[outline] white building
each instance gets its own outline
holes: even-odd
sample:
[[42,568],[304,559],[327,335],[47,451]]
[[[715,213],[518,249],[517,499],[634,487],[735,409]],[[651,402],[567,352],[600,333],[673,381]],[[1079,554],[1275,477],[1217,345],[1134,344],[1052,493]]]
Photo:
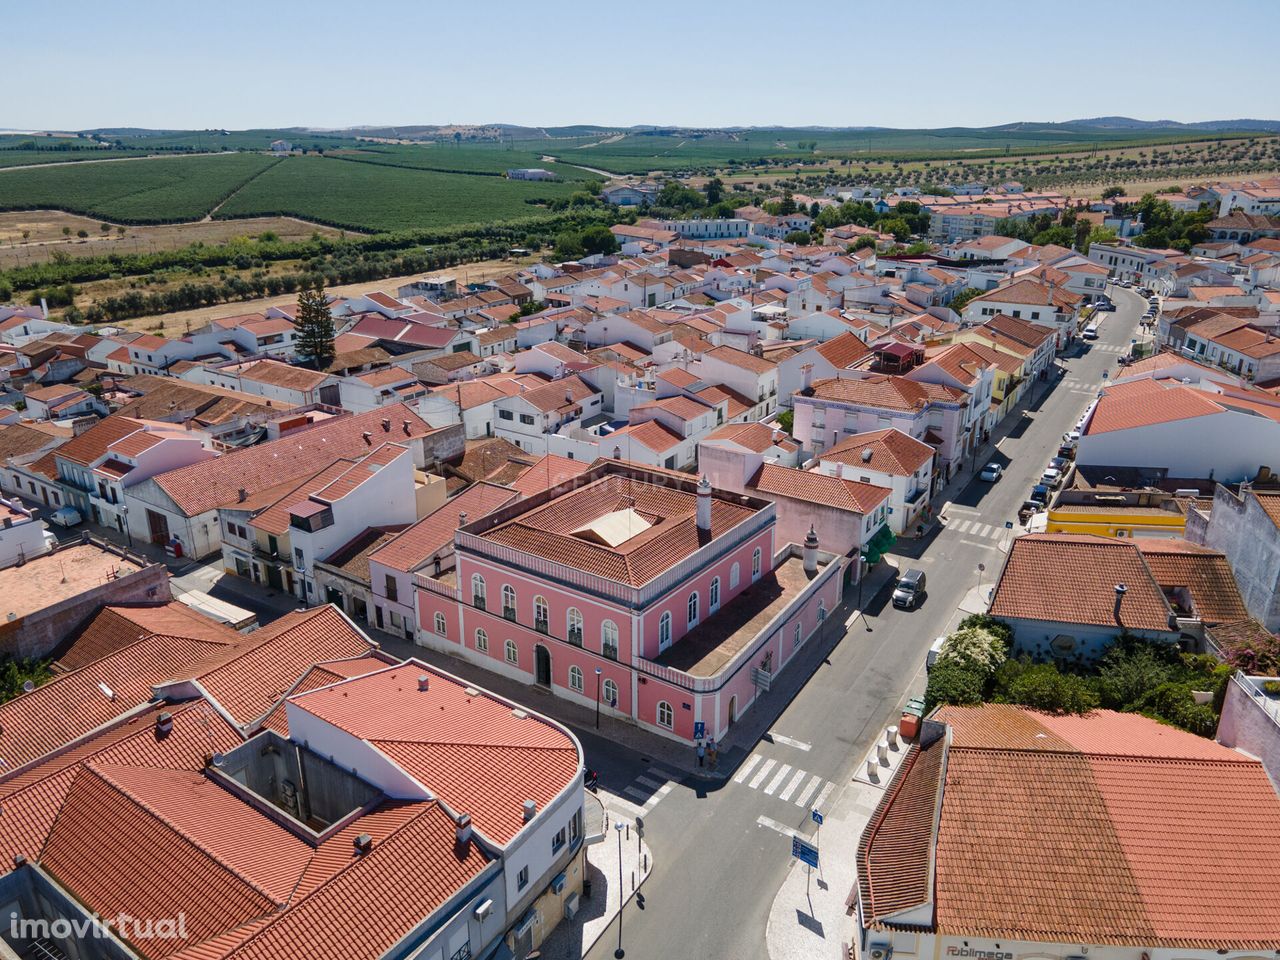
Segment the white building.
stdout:
[[888,526],[897,535],[913,530],[924,519],[933,485],[935,451],[932,447],[896,429],[887,429],[852,435],[819,455],[812,471],[890,489]]

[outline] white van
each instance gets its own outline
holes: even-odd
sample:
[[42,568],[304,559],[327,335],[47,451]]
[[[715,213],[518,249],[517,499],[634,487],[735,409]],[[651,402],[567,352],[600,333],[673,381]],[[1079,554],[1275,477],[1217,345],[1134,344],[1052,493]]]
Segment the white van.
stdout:
[[82,522],[83,518],[79,511],[72,507],[68,506],[62,506],[52,512],[49,516],[49,521],[57,525],[67,528],[75,526]]
[[1081,335],[1083,340],[1098,340],[1099,331],[1098,324],[1094,322],[1087,325]]

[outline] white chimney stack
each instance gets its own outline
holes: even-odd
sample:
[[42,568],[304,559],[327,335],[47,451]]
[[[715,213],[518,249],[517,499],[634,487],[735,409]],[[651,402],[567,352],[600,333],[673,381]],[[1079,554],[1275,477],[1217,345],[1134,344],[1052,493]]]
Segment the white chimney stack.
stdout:
[[697,492],[696,522],[699,530],[705,531],[709,534],[711,530],[712,502],[711,493],[712,489],[707,475],[704,473],[698,483]]
[[817,566],[819,542],[814,525],[811,524],[810,530],[806,536],[803,546],[803,568],[806,574],[812,575],[817,573]]
[[801,386],[801,391],[806,392],[811,389],[812,373],[814,368],[812,363],[806,363],[801,368],[802,379]]

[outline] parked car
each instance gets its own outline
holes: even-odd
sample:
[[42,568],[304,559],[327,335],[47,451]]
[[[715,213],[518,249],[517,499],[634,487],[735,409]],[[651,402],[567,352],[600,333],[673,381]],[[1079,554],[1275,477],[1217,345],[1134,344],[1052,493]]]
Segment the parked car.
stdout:
[[930,670],[936,661],[948,637],[945,635],[937,638],[926,653],[926,673]]
[[1099,328],[1097,322],[1090,322],[1085,328],[1081,334],[1082,339],[1090,341],[1097,340],[1099,336]]
[[1059,447],[1057,458],[1066,461],[1071,461],[1075,460],[1076,450],[1075,446],[1064,445]]
[[1051,495],[1051,489],[1046,485],[1041,483],[1034,486],[1027,500],[1039,503],[1042,507],[1046,506]]
[[1081,436],[1080,430],[1074,430],[1063,434],[1063,445],[1073,447],[1077,446]]
[[1127,280],[1119,280],[1119,285],[1124,288],[1128,289],[1132,287],[1132,282]]
[[910,569],[900,576],[893,592],[892,597],[893,607],[910,610],[919,606],[924,600],[926,596],[925,584],[926,578],[924,571],[916,569]]
[[49,517],[49,521],[65,528],[69,528],[78,525],[84,520],[79,511],[72,507],[68,506],[62,506],[51,513]]
[[1041,484],[1053,489],[1059,486],[1062,481],[1062,476],[1061,471],[1050,466],[1042,473]]
[[979,478],[984,481],[991,482],[995,482],[999,480],[1002,474],[1003,467],[998,463],[993,462],[987,464],[979,474]]
[[1034,514],[1040,512],[1043,508],[1043,504],[1033,500],[1025,500],[1017,513],[1019,522],[1026,524]]
[[1065,473],[1070,463],[1070,458],[1059,455],[1052,458],[1049,464],[1050,467],[1059,471]]

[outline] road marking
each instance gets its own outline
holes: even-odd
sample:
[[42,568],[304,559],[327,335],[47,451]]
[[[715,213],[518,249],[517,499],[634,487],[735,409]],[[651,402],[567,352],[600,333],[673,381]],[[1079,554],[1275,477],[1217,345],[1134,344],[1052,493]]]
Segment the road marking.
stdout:
[[657,790],[664,786],[667,781],[656,781],[645,776],[640,776],[636,778],[635,782],[651,788],[653,790]]
[[733,778],[734,782],[741,783],[750,773],[755,766],[763,759],[761,755],[757,753],[753,753],[746,763],[737,771]]
[[964,533],[970,528],[972,521],[966,519],[957,523],[954,528],[957,533]]
[[639,789],[633,786],[628,785],[623,792],[628,795],[634,797],[643,803],[647,803],[651,796],[653,795],[653,791],[647,791]]
[[806,772],[802,770],[797,770],[793,778],[787,785],[779,795],[779,800],[788,801],[796,789],[805,778]]
[[605,797],[605,806],[614,809],[618,810],[633,817],[643,815],[643,808],[621,797],[606,790],[604,791]]
[[756,789],[776,764],[776,760],[772,759],[768,759],[761,767],[749,784],[750,788]]
[[803,807],[808,799],[822,781],[822,777],[814,774],[806,787],[796,799],[795,804]]
[[758,826],[764,826],[776,831],[786,836],[794,838],[799,835],[796,830],[768,817],[760,816],[757,819]]
[[770,731],[769,736],[774,742],[790,746],[808,752],[811,748],[811,744],[784,736]]
[[642,815],[647,815],[660,800],[661,800],[670,792],[674,785],[673,783],[669,782],[654,794],[645,805],[642,811]]
[[835,786],[835,782],[828,782],[821,792],[814,801],[813,807],[821,810],[824,803]]
[[974,532],[976,536],[984,537],[988,537],[992,529],[988,524],[981,524],[979,528],[975,526]]
[[791,771],[792,767],[787,764],[783,764],[779,769],[764,791],[766,795],[773,795],[780,784]]

